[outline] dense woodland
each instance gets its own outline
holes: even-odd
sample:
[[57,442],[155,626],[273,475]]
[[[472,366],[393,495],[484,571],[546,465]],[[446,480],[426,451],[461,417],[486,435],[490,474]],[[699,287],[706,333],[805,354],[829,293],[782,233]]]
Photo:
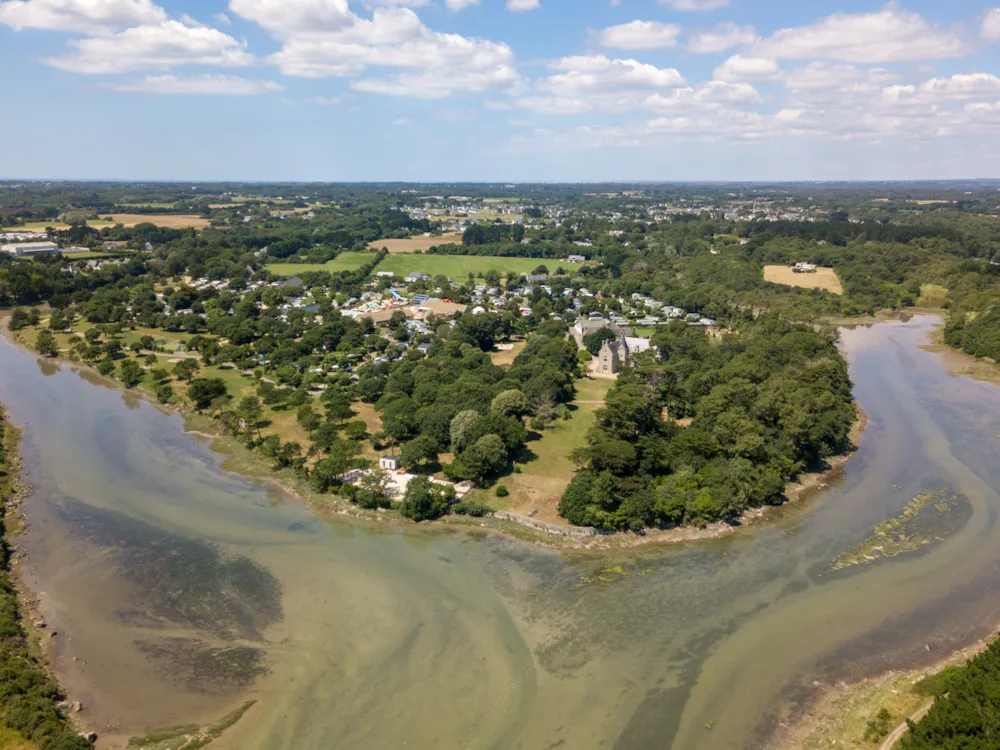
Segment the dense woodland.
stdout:
[[925,685],[936,698],[930,711],[919,723],[908,722],[911,730],[901,738],[900,747],[906,750],[993,750],[1000,746],[1000,641],[994,641],[987,650],[970,660],[964,667],[947,669],[939,675],[924,681]]
[[836,349],[833,336],[764,315],[741,332],[715,341],[703,331],[678,323],[653,337],[655,351],[642,357],[620,375],[588,439],[588,446],[573,456],[582,468],[567,488],[560,504],[560,513],[575,524],[615,529],[735,520],[749,508],[782,502],[786,482],[804,471],[820,467],[825,458],[845,452],[855,415],[846,365]]

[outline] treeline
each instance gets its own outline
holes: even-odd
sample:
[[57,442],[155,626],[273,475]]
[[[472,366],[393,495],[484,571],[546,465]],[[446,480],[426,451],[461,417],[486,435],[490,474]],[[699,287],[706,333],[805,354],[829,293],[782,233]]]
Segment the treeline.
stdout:
[[506,242],[518,243],[524,238],[525,230],[522,224],[495,223],[489,224],[473,224],[464,231],[462,239],[464,245],[469,246]]
[[994,640],[986,650],[969,661],[964,668],[950,669],[930,680],[937,699],[928,714],[916,724],[908,720],[910,731],[901,738],[900,746],[906,750],[996,750],[1000,745],[1000,641]]
[[6,537],[6,517],[15,479],[12,468],[16,457],[16,440],[13,428],[7,423],[5,413],[0,406],[0,723],[16,731],[43,750],[85,750],[92,747],[92,743],[79,736],[56,706],[63,696],[41,662],[32,654],[22,622],[22,614],[10,570],[10,549]]
[[763,316],[744,330],[715,341],[702,330],[677,323],[654,335],[652,351],[636,358],[633,366],[625,368],[598,414],[585,446],[572,455],[580,469],[564,493],[558,511],[571,523],[607,529],[630,529],[735,520],[749,508],[782,502],[786,483],[805,471],[822,468],[824,459],[847,451],[849,432],[856,418],[847,366],[836,347],[834,336],[772,316]]

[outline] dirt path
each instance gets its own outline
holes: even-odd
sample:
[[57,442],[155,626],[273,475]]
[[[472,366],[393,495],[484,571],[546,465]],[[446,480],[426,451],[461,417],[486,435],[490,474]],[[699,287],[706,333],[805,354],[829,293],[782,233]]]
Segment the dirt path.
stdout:
[[[879,750],[891,750],[895,745],[908,730],[908,724],[905,720],[889,735],[879,748]],[[934,698],[931,698],[915,712],[909,717],[909,721],[916,723],[920,721],[930,710],[934,703]]]

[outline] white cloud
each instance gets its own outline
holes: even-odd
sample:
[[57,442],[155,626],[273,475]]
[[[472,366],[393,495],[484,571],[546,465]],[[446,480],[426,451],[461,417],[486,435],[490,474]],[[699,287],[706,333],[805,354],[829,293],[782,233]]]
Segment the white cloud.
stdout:
[[340,104],[342,100],[340,97],[324,97],[318,96],[313,98],[313,103],[319,106],[334,106]]
[[610,59],[602,55],[565,57],[554,61],[549,66],[561,72],[539,82],[537,88],[556,95],[569,97],[593,94],[605,94],[673,88],[685,84],[684,77],[674,68],[661,68],[631,59]]
[[679,25],[648,21],[636,20],[628,23],[606,28],[600,31],[597,36],[599,43],[604,47],[620,49],[649,49],[675,46],[682,29]]
[[373,68],[395,68],[393,76],[367,78],[352,84],[356,90],[383,94],[434,99],[465,91],[478,92],[490,87],[511,88],[521,81],[513,66],[514,56],[508,45],[487,40],[431,31],[409,8],[376,8],[370,19],[358,16],[349,9],[347,0],[230,0],[230,9],[246,19],[254,21],[283,42],[282,48],[268,59],[287,75],[311,78],[361,76]]
[[679,11],[708,11],[723,8],[729,6],[729,0],[659,0],[660,4]]
[[740,26],[732,22],[722,22],[712,28],[693,31],[689,36],[688,48],[694,53],[718,53],[735,47],[753,43],[758,38],[754,26]]
[[82,74],[111,74],[147,69],[169,69],[180,65],[191,64],[231,67],[250,65],[256,60],[246,49],[246,45],[218,30],[206,27],[191,27],[177,21],[166,21],[161,24],[138,26],[113,35],[70,41],[73,52],[63,57],[46,59],[46,63],[58,68]]
[[643,99],[651,94],[685,85],[684,79],[675,68],[660,68],[634,60],[610,59],[601,55],[565,57],[550,62],[550,68],[557,72],[534,83],[534,92],[507,102],[488,102],[487,107],[493,109],[524,109],[551,114],[576,114],[597,109],[605,111],[625,111],[641,106]]
[[392,6],[416,8],[427,6],[431,0],[364,0],[365,6],[370,8],[377,7],[388,7]]
[[836,64],[819,61],[814,61],[803,67],[792,70],[786,74],[784,82],[787,89],[797,92],[839,89],[857,82],[864,78],[865,74],[863,70],[855,66],[846,64]]
[[988,42],[996,42],[1000,41],[1000,7],[991,10],[986,16],[983,22],[981,30],[981,37]]
[[838,13],[824,18],[809,26],[783,29],[760,41],[752,50],[752,54],[759,57],[805,59],[825,59],[859,63],[870,63],[912,61],[958,57],[966,54],[965,44],[952,32],[940,29],[917,14],[908,12],[891,5],[880,11],[869,13],[847,14]]
[[403,117],[396,119],[392,122],[392,126],[401,127],[407,126],[411,124],[411,119]]
[[506,0],[506,10],[513,12],[521,12],[532,11],[541,8],[540,0]]
[[355,91],[395,96],[425,99],[438,99],[447,97],[459,92],[472,92],[477,93],[497,88],[516,88],[521,80],[519,74],[510,66],[496,66],[481,71],[473,70],[463,71],[455,70],[427,71],[415,73],[404,73],[386,78],[363,78],[350,84]]
[[533,122],[529,120],[519,119],[509,119],[508,122],[512,127],[516,127],[520,128],[529,127],[533,126]]
[[480,0],[445,0],[445,3],[449,10],[455,11],[455,12],[463,10],[468,7],[478,4]]
[[231,25],[232,21],[228,15],[220,12],[213,16],[213,20],[222,25]]
[[142,24],[153,24],[165,21],[167,17],[165,11],[150,0],[10,0],[0,3],[0,24],[5,24],[17,30],[32,28],[95,34]]
[[886,103],[899,104],[934,105],[949,101],[989,98],[1000,98],[1000,78],[991,73],[973,73],[934,78],[918,85],[898,85],[886,87],[883,91],[883,99]]
[[668,95],[653,94],[642,103],[645,108],[658,112],[704,108],[708,109],[726,106],[747,106],[762,103],[762,97],[754,87],[747,83],[732,84],[718,81],[713,81],[700,84],[695,87],[688,87],[677,89]]
[[284,90],[281,85],[272,81],[254,80],[236,76],[213,74],[206,74],[201,76],[181,77],[171,75],[149,76],[139,81],[112,85],[109,87],[119,91],[164,94],[199,95],[253,95]]
[[773,80],[780,77],[781,71],[776,61],[772,59],[734,55],[714,70],[713,80],[728,82],[755,81]]

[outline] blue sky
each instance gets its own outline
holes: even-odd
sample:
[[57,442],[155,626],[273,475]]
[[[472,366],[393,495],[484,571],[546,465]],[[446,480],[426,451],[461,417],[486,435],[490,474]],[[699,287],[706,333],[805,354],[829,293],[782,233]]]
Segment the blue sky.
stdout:
[[489,181],[914,179],[1000,177],[1000,7],[991,2],[901,2],[753,0],[0,0],[0,80],[6,111],[0,122],[0,177],[170,180]]

